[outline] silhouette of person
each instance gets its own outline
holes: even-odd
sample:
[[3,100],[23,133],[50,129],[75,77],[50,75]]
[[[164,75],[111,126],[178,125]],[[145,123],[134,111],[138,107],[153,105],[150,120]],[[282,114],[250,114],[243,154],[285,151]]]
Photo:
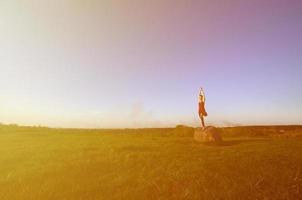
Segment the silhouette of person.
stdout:
[[200,87],[199,98],[199,108],[198,113],[201,120],[202,126],[204,130],[205,126],[204,117],[206,117],[208,115],[205,109],[205,94],[202,87],[201,89]]

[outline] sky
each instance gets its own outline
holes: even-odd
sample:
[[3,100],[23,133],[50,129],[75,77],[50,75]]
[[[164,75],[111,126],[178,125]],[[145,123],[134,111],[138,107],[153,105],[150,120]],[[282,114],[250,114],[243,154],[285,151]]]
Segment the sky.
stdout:
[[10,0],[1,0],[0,5],[0,122],[24,125],[37,125],[55,127],[112,128],[167,127],[183,124],[191,126],[200,126],[198,114],[198,89],[203,86],[206,96],[207,124],[219,126],[285,124],[302,124],[302,0],[296,0],[165,0]]

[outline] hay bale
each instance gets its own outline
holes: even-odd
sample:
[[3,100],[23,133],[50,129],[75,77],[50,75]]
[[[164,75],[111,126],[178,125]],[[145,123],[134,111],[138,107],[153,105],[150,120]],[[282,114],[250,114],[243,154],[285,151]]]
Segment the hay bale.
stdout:
[[196,141],[203,142],[208,142],[221,143],[222,141],[222,139],[220,131],[218,128],[212,126],[208,126],[204,129],[199,128],[195,130],[194,134],[194,138]]

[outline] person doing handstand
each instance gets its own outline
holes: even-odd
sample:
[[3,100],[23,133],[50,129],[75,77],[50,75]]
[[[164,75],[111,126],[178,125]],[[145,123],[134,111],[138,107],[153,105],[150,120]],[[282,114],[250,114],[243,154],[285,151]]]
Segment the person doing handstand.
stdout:
[[204,130],[205,126],[204,117],[206,117],[208,115],[205,109],[205,94],[203,90],[203,88],[201,88],[199,94],[199,108],[198,113],[201,120],[202,126]]

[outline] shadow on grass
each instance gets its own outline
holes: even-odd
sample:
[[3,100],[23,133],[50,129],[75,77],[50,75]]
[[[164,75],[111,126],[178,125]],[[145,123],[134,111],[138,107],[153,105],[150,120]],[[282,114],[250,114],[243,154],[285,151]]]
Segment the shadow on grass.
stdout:
[[260,139],[237,139],[229,140],[225,140],[219,143],[211,142],[206,142],[202,143],[203,145],[210,146],[222,146],[220,147],[229,146],[233,146],[245,143],[257,142],[264,141],[268,141],[269,139],[262,138]]

